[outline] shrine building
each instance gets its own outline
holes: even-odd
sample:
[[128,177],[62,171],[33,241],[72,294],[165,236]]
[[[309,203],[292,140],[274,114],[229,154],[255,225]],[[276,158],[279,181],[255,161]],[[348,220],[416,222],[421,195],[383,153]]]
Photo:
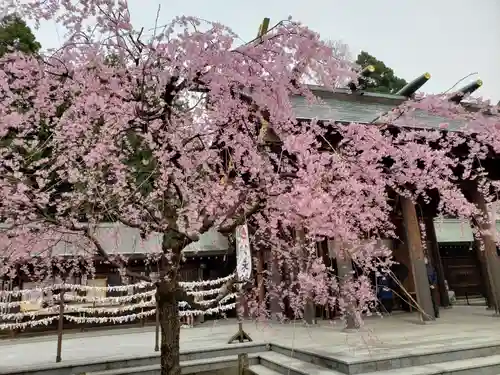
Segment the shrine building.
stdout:
[[[500,293],[500,264],[495,243],[491,238],[483,236],[485,251],[480,251],[478,242],[473,239],[470,223],[462,223],[453,218],[437,219],[436,205],[419,203],[419,211],[409,199],[397,195],[397,208],[392,219],[397,229],[399,241],[388,240],[383,243],[392,250],[394,260],[406,266],[409,274],[402,284],[428,315],[433,316],[432,304],[424,259],[426,256],[437,271],[439,291],[438,302],[443,307],[450,306],[450,290],[459,299],[482,298],[492,307],[499,309]],[[396,94],[382,94],[363,91],[358,85],[350,85],[349,88],[332,90],[317,86],[309,86],[314,93],[323,102],[319,104],[308,104],[302,96],[291,97],[298,123],[306,123],[315,118],[319,122],[353,123],[381,125],[380,117],[413,97],[414,93],[431,77],[426,73],[411,82]],[[418,129],[438,129],[441,123],[449,123],[447,131],[458,131],[462,123],[416,111],[415,117],[418,124]],[[478,110],[470,103],[462,102],[463,96],[473,92],[483,84],[478,79],[450,96],[451,100],[471,111]],[[460,186],[468,199],[474,203],[485,213],[489,209],[486,205],[484,199],[473,185]],[[339,272],[341,268],[334,258],[333,244],[328,243],[318,245],[318,250],[327,265],[336,265]],[[330,318],[335,311],[325,312],[321,307],[315,306],[304,318],[311,323],[315,317]],[[484,164],[492,180],[500,179],[495,156]],[[426,244],[423,244],[418,221],[424,221],[427,235]],[[268,142],[280,142],[270,131],[267,137]],[[278,313],[278,304],[270,302],[270,308]],[[408,125],[389,124],[396,128],[401,127],[408,128]],[[272,267],[264,260],[258,263],[264,263],[271,272]],[[279,281],[278,271],[272,280]],[[265,296],[263,289],[259,294]],[[500,222],[496,225],[500,230]],[[262,265],[256,268],[263,269]]]

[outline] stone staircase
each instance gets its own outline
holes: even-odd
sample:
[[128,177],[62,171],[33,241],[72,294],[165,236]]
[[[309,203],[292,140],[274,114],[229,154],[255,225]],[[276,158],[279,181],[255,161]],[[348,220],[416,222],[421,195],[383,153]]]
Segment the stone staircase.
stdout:
[[[238,354],[248,354],[247,374],[260,375],[426,375],[446,374],[451,375],[500,375],[500,341],[484,338],[467,338],[462,342],[433,338],[418,346],[408,343],[406,347],[402,344],[380,344],[354,352],[344,346],[305,348],[293,348],[283,345],[259,343],[233,344],[217,348],[186,351],[181,353],[181,362],[182,374],[215,375],[238,375]],[[22,370],[18,372],[0,372],[4,375],[160,375],[159,355],[155,355],[123,359],[115,358],[83,364],[60,363],[43,369],[37,368],[32,371]]]
[[[226,347],[218,349],[196,350],[181,352],[180,358],[182,374],[233,375],[234,370],[238,368],[238,354],[248,354],[250,366],[258,364],[258,354],[267,351],[270,345],[262,344],[246,343]],[[138,362],[130,361],[118,363],[109,363],[99,369],[82,372],[77,372],[70,374],[87,375],[160,375],[160,367],[159,358],[157,355],[154,359],[150,358],[149,363]]]
[[[237,375],[238,361],[238,354],[247,353],[249,361],[248,373],[256,375],[411,375],[436,375],[440,374],[455,375],[500,375],[500,343],[476,343],[470,345],[445,349],[417,349],[412,353],[405,356],[392,354],[388,349],[385,353],[380,350],[369,357],[365,355],[350,357],[343,355],[328,354],[324,351],[311,349],[294,349],[285,346],[272,344],[239,344],[229,348],[219,350],[201,351],[182,354],[181,359],[182,374],[225,375]],[[87,375],[160,375],[159,363],[136,366],[130,362],[127,367],[115,368],[83,373]]]
[[[16,371],[0,371],[0,375],[160,375],[160,360],[159,353],[154,354],[123,358],[118,357],[99,360],[80,362],[71,361],[58,363],[54,363],[28,368],[21,368]],[[227,345],[223,347],[183,351],[180,355],[182,374],[229,375],[233,375],[233,370],[238,368],[238,354],[247,354],[249,358],[249,366],[258,364],[258,354],[269,350],[269,344],[246,343],[244,344]]]
[[281,346],[271,345],[269,351],[257,354],[259,363],[250,366],[249,371],[256,375],[304,375],[308,374],[321,375],[434,375],[442,374],[457,375],[500,375],[500,343],[493,345],[473,345],[459,349],[427,352],[423,351],[404,357],[395,357],[388,353],[384,355],[377,355],[370,359],[364,358],[351,361],[342,360],[316,352],[302,349],[292,349]]

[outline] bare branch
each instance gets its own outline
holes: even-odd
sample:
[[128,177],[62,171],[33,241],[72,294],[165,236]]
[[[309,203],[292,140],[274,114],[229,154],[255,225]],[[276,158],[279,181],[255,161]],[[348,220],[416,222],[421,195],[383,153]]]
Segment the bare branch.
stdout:
[[247,210],[245,210],[243,214],[238,217],[239,218],[234,219],[232,223],[226,226],[221,226],[218,231],[222,234],[228,234],[233,232],[236,228],[238,226],[243,224],[247,218],[258,212],[262,208],[264,204],[264,200],[263,199],[259,199]]
[[237,202],[229,209],[221,223],[220,222],[221,225],[227,221],[227,220],[232,218],[236,213],[236,212],[240,207],[246,200],[247,199],[247,195],[245,193],[241,193],[239,198]]

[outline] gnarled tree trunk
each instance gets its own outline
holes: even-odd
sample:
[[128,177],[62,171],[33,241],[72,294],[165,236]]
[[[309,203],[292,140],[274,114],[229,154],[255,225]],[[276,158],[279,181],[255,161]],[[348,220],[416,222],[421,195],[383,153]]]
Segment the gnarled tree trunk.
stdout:
[[180,327],[178,303],[175,282],[166,281],[162,281],[158,283],[156,292],[158,304],[161,330],[161,341],[160,345],[161,361],[161,375],[181,375],[180,362]]

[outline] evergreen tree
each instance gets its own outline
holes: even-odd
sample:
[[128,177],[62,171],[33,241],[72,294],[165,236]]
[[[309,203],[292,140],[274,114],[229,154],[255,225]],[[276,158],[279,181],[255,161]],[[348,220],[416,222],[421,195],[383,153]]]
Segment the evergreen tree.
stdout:
[[14,14],[3,17],[0,21],[0,57],[12,50],[18,50],[27,53],[37,53],[41,47],[40,43],[37,42],[35,36],[29,26],[21,18]]
[[397,92],[407,84],[406,80],[400,78],[395,75],[393,70],[385,65],[384,63],[368,53],[364,51],[361,51],[357,58],[356,63],[363,68],[369,65],[374,65],[375,71],[370,75],[370,79],[367,83],[366,91],[395,94]]

